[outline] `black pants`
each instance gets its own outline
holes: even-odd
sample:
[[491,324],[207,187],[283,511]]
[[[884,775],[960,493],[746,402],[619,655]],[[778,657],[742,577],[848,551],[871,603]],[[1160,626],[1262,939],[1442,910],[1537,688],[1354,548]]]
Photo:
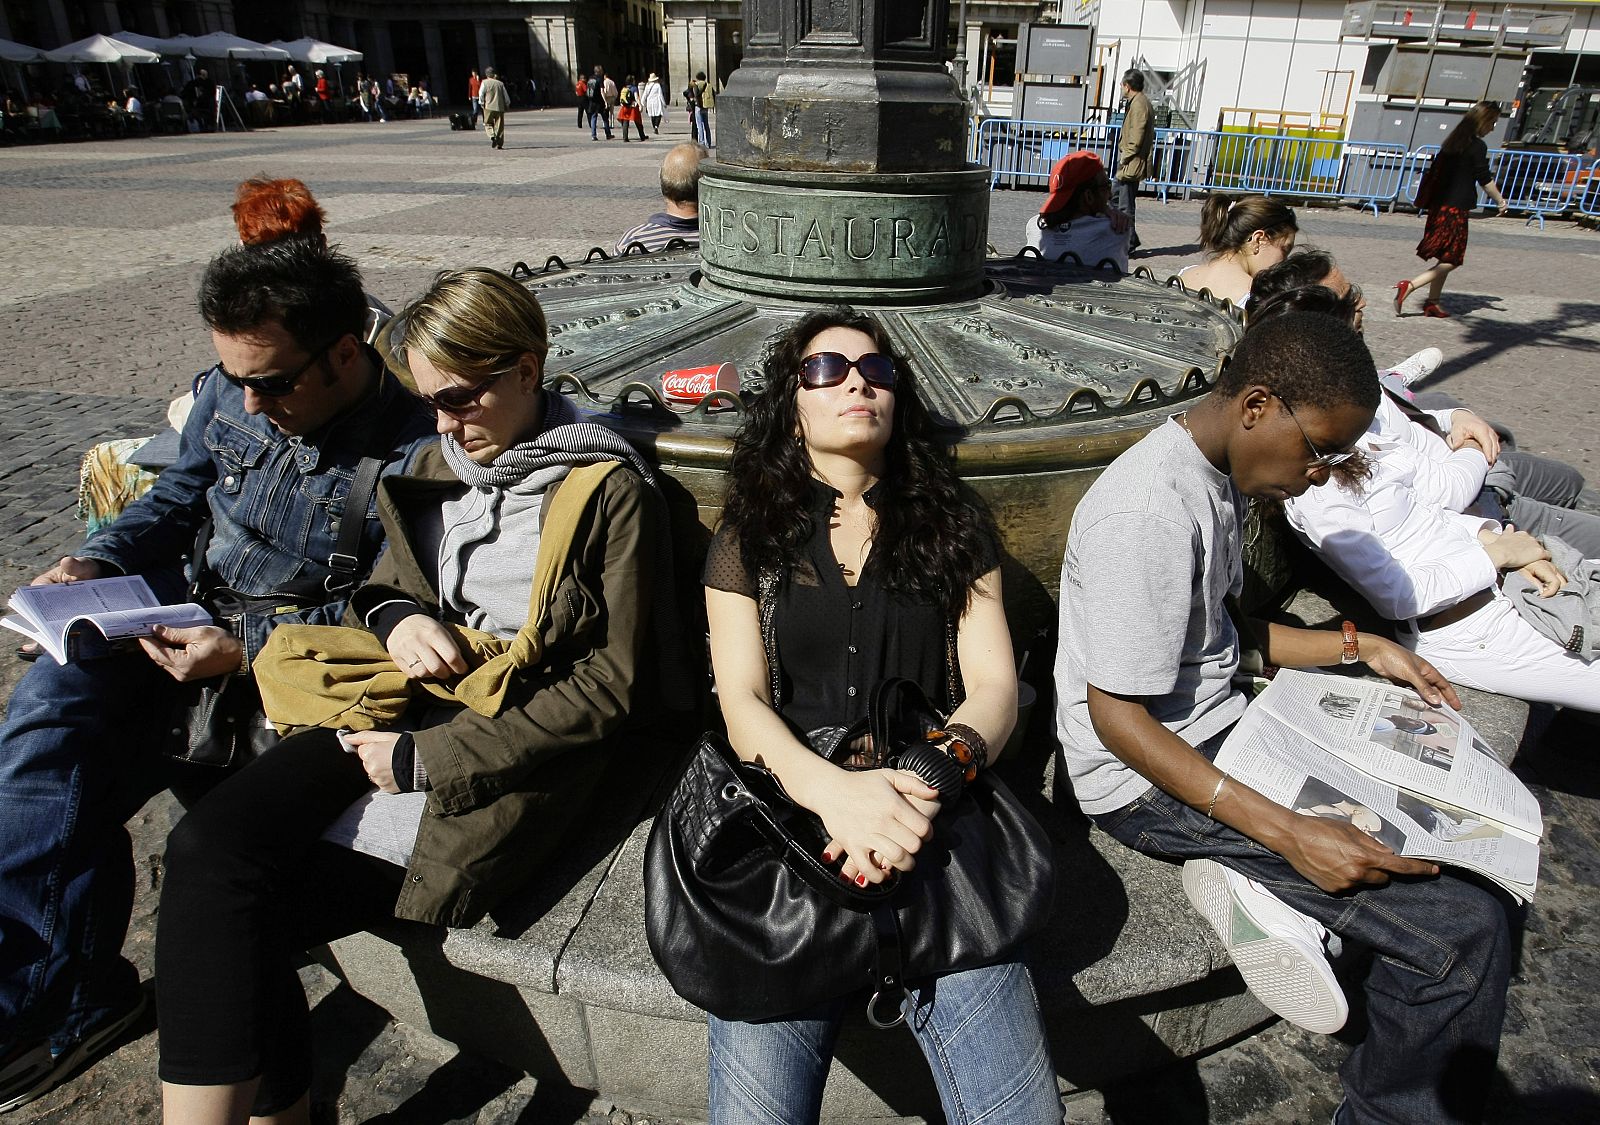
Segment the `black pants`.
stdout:
[[297,957],[306,949],[370,927],[391,916],[405,875],[401,867],[321,841],[320,836],[347,806],[372,788],[358,757],[343,751],[332,731],[317,730],[290,738],[218,786],[194,806],[168,837],[155,958],[160,1030],[160,1077],[167,1082],[218,1086],[262,1077],[254,1111],[261,1116],[286,1109],[309,1089],[311,1054],[306,1000],[296,972]]

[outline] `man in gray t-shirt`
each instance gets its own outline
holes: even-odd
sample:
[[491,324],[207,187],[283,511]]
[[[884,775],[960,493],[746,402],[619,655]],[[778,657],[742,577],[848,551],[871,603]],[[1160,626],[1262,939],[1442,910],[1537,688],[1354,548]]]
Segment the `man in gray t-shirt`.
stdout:
[[[1359,336],[1339,319],[1292,311],[1249,330],[1206,399],[1146,437],[1111,465],[1080,502],[1069,533],[1061,584],[1061,637],[1056,672],[1058,734],[1080,804],[1101,829],[1131,847],[1164,858],[1185,860],[1184,890],[1225,944],[1252,991],[1277,1013],[1315,1031],[1334,1031],[1349,1010],[1323,950],[1328,932],[1375,951],[1364,977],[1371,1031],[1340,1070],[1347,1098],[1334,1119],[1342,1125],[1382,1121],[1463,1121],[1460,1106],[1482,1106],[1485,1092],[1470,1088],[1494,1072],[1509,971],[1509,927],[1503,906],[1491,894],[1427,862],[1401,856],[1347,821],[1298,815],[1219,771],[1210,761],[1246,703],[1230,682],[1238,662],[1238,637],[1225,603],[1241,586],[1240,538],[1243,497],[1281,502],[1360,466],[1351,450],[1372,419],[1380,394],[1373,362]],[[1253,623],[1269,665],[1326,666],[1360,659],[1374,672],[1416,688],[1428,701],[1458,704],[1451,686],[1427,663],[1386,637]]]
[[1088,705],[1088,683],[1113,693],[1150,698],[1153,717],[1193,746],[1230,727],[1242,716],[1246,698],[1229,683],[1238,663],[1238,636],[1224,604],[1242,585],[1240,530],[1245,501],[1227,475],[1209,464],[1178,420],[1170,419],[1116,460],[1080,502],[1072,521],[1061,578],[1060,643],[1057,660],[1057,716],[1065,759],[1077,797],[1086,814],[1102,814],[1120,808],[1149,789],[1151,783],[1107,749],[1095,733]]

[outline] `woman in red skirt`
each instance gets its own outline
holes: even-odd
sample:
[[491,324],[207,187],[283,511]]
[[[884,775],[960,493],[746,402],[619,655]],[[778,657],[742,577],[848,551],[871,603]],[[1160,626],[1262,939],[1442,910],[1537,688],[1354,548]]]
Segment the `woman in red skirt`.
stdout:
[[1493,178],[1483,137],[1492,131],[1502,112],[1496,104],[1482,101],[1469,110],[1445,140],[1418,193],[1418,206],[1427,211],[1426,229],[1415,253],[1424,261],[1435,260],[1434,264],[1414,279],[1398,281],[1394,303],[1397,315],[1402,314],[1405,300],[1412,291],[1427,286],[1428,290],[1423,306],[1423,315],[1442,318],[1450,316],[1438,303],[1447,275],[1463,263],[1467,244],[1469,214],[1477,207],[1477,185],[1495,202],[1501,216],[1505,215],[1508,207]]

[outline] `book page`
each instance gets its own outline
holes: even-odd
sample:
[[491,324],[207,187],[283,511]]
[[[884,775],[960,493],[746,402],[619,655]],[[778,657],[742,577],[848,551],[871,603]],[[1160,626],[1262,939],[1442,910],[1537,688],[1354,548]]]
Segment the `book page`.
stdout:
[[35,627],[58,636],[63,634],[72,619],[105,613],[154,607],[160,603],[144,579],[136,575],[22,587],[10,599],[10,606],[32,621]]
[[1323,746],[1363,772],[1435,802],[1478,812],[1534,840],[1542,836],[1542,816],[1536,798],[1500,761],[1463,716],[1445,704],[1430,705],[1412,690],[1392,685],[1284,669],[1255,702],[1312,741]]
[[183,628],[212,624],[212,617],[205,609],[193,603],[169,606],[161,605],[144,608],[104,612],[91,617],[75,619],[70,628],[93,626],[109,640],[151,635],[154,625],[162,625],[173,628]]

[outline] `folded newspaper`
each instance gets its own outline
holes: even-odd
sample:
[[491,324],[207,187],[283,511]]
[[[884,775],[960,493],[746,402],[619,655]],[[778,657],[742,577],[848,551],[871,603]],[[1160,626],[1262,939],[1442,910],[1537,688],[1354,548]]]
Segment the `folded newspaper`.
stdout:
[[1339,676],[1283,670],[1252,703],[1214,760],[1217,767],[1299,814],[1346,820],[1400,854],[1477,871],[1525,902],[1536,890],[1542,827],[1541,807],[1526,786],[1505,767],[1460,714],[1445,704],[1431,705],[1409,689]]

